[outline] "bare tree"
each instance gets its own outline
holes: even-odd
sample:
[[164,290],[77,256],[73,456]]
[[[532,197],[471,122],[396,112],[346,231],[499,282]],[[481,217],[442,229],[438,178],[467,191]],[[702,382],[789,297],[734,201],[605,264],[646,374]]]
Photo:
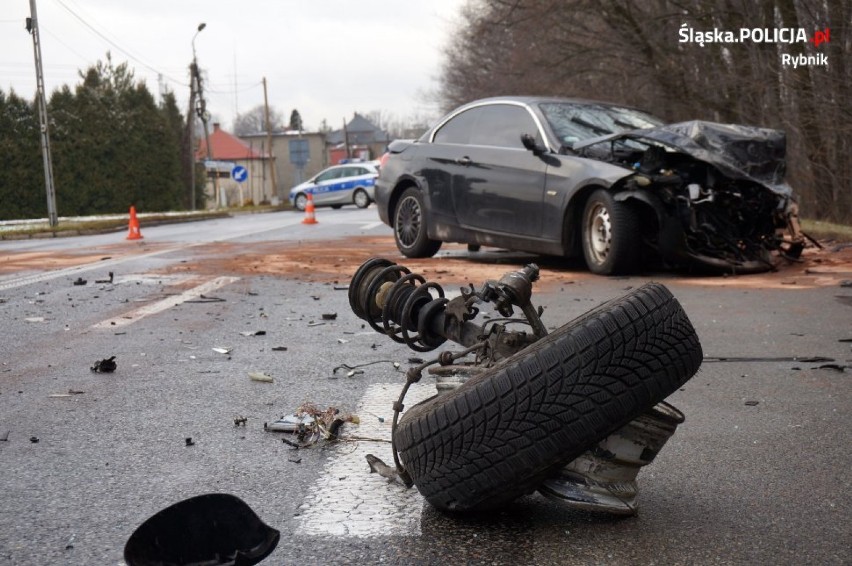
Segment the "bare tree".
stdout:
[[[234,118],[233,131],[236,135],[244,135],[260,133],[266,131],[266,127],[265,110],[263,105],[258,105],[244,113],[240,113]],[[284,120],[282,114],[270,106],[269,112],[271,128],[273,132],[279,132],[284,130]]]
[[[847,183],[852,174],[852,69],[846,55],[852,46],[852,0],[768,0],[760,3],[747,0],[649,0],[641,3],[628,0],[470,0],[461,15],[462,23],[445,52],[439,101],[444,110],[476,98],[505,94],[561,95],[611,101],[640,107],[671,121],[694,119],[751,124],[782,129],[788,134],[788,180],[795,188],[806,216],[838,221],[852,222],[852,194]],[[682,35],[719,30],[740,34],[740,30],[801,29],[811,37],[818,30],[830,29],[830,40],[819,48],[811,43],[682,41]],[[827,55],[828,64],[788,64],[781,56],[793,57]]]

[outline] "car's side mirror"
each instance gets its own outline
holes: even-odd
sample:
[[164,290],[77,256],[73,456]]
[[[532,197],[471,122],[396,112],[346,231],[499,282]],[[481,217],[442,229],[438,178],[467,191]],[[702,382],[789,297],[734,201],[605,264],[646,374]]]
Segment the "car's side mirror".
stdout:
[[523,146],[527,149],[533,152],[534,155],[539,156],[547,152],[546,148],[542,145],[537,143],[535,139],[532,135],[528,134],[522,134],[521,139]]

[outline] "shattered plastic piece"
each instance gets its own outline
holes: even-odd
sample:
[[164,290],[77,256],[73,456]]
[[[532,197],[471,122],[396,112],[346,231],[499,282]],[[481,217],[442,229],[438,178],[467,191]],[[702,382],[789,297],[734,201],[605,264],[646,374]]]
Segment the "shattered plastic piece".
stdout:
[[193,437],[189,437],[185,438],[185,444],[187,447],[192,446],[195,444],[192,438]]
[[273,377],[268,375],[263,372],[249,372],[248,376],[249,376],[251,380],[259,382],[273,383],[274,381]]
[[114,281],[114,274],[111,270],[109,273],[108,271],[109,278],[107,279],[100,279],[95,281],[95,283],[102,284],[108,284],[106,283],[112,284]]
[[40,441],[40,440],[38,437],[34,436],[31,437],[30,438],[30,442],[33,443],[39,443]]
[[82,286],[87,284],[87,280],[85,280],[80,277],[78,277],[73,283],[73,285],[78,286]]
[[45,318],[43,317],[29,317],[24,319],[26,320],[24,321],[34,323],[41,322],[45,322]]
[[295,448],[307,448],[322,439],[333,441],[337,439],[339,428],[347,422],[359,423],[360,421],[356,415],[349,415],[341,418],[339,409],[332,407],[322,410],[311,403],[303,403],[293,415],[286,416],[270,424],[265,423],[263,428],[267,431],[292,433],[296,435],[296,441],[282,439],[283,442]]
[[852,280],[842,280],[839,285],[840,287],[845,288],[852,288]]
[[285,346],[276,346],[271,348],[272,351],[286,351],[289,349]]
[[252,336],[259,336],[266,335],[266,331],[262,330],[259,330],[255,331],[246,331],[240,332],[240,334],[247,337]]
[[100,360],[95,362],[95,364],[90,368],[92,372],[103,373],[110,373],[114,372],[117,368],[117,363],[114,361],[116,356],[112,356],[109,358]]
[[399,477],[398,471],[394,468],[386,464],[379,458],[371,454],[367,454],[365,457],[369,465],[371,473],[377,473],[383,477],[387,478],[391,482],[399,482],[404,484],[403,480]]
[[280,533],[262,522],[256,513],[242,500],[232,495],[220,493],[211,493],[194,497],[177,503],[159,512],[147,520],[133,532],[124,549],[124,561],[130,566],[139,566],[157,564],[189,564],[215,566],[249,566],[260,563],[274,550],[279,541]]
[[340,338],[337,340],[339,344],[345,344],[349,342],[349,341],[345,339]]
[[264,430],[272,432],[286,432],[290,433],[297,432],[300,427],[309,426],[313,425],[315,422],[315,418],[309,415],[300,416],[292,415],[285,416],[271,423],[264,423]]
[[323,325],[326,323],[324,322],[310,322],[307,327],[311,327]]
[[356,375],[360,375],[364,374],[364,371],[362,370],[352,370],[347,373],[347,377],[353,377]]
[[757,406],[759,403],[759,401],[753,400],[749,400],[744,403],[747,406]]
[[0,436],[0,441],[4,441],[3,442],[7,441],[11,431],[7,430],[6,432],[1,435]]
[[323,314],[322,315],[322,320],[330,321],[338,319],[337,318],[337,313],[325,313]]
[[206,296],[202,294],[198,298],[185,301],[187,303],[206,303],[221,302],[225,302],[225,299],[214,297]]
[[240,416],[234,418],[234,425],[237,426],[241,426],[239,425],[245,426],[247,422],[247,417]]
[[215,352],[222,354],[227,354],[231,353],[232,349],[233,348],[214,347],[211,349]]
[[846,368],[851,367],[852,366],[848,366],[839,364],[835,364],[824,364],[812,369],[831,369],[840,372],[844,372]]
[[63,393],[49,394],[48,397],[51,398],[59,398],[72,397],[78,395],[84,394],[86,392],[70,389],[69,389],[67,393]]

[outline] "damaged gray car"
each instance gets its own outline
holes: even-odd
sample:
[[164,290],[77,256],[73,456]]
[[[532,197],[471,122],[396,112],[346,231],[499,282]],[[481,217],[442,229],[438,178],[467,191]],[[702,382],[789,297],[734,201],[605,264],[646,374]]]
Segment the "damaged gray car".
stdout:
[[786,141],[784,133],[771,129],[697,121],[669,124],[639,110],[598,102],[555,98],[505,97],[475,101],[452,111],[417,140],[398,140],[391,143],[375,187],[380,219],[393,228],[398,249],[409,258],[434,256],[443,242],[467,243],[472,251],[483,245],[556,256],[582,256],[592,272],[608,275],[634,272],[656,257],[668,266],[749,274],[772,269],[777,255],[798,256],[804,245],[791,188],[784,182]]

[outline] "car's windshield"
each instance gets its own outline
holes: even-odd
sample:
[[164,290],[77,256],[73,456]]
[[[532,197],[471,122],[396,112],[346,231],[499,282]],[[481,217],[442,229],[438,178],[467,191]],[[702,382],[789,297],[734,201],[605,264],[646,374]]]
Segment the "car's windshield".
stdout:
[[632,109],[601,104],[563,103],[541,103],[539,107],[556,135],[562,144],[569,147],[575,143],[588,139],[631,130],[653,127],[661,125],[662,121],[646,113]]

